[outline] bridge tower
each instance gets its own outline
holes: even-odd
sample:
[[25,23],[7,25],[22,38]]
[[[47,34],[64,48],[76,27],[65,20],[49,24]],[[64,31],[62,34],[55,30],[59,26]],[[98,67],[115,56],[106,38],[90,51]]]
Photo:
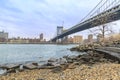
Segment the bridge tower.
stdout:
[[[61,35],[63,32],[63,26],[57,26],[57,36]],[[62,39],[57,39],[57,41],[55,42],[61,43],[62,41]]]

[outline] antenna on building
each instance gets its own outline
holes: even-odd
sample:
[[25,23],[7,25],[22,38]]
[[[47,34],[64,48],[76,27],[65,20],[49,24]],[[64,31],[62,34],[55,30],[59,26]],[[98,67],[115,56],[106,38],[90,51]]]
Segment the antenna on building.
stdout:
[[62,21],[62,26],[64,26],[64,21]]

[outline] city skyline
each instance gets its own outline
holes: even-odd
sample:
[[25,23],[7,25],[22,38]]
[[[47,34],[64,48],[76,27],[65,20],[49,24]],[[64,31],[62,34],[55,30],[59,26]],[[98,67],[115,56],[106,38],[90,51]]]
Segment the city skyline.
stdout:
[[[95,1],[97,0],[86,0],[88,1],[82,0],[70,0],[72,1],[66,0],[29,0],[1,0],[0,5],[0,11],[1,9],[0,18],[0,31],[5,30],[3,31],[8,32],[10,37],[18,37],[16,36],[25,37],[31,37],[29,38],[37,37],[40,33],[44,33],[46,39],[49,40],[49,39],[54,37],[56,33],[56,29],[58,25],[59,26],[63,25],[65,30],[73,26],[79,22],[80,22],[80,20],[90,12],[95,6],[94,4],[96,4],[101,0]],[[75,35],[77,34],[85,36],[89,34],[89,31],[83,31],[81,32],[75,34]],[[117,26],[118,27],[114,26],[115,31],[117,31],[117,33],[120,28],[120,21],[117,21]],[[64,20],[64,25],[63,23]]]

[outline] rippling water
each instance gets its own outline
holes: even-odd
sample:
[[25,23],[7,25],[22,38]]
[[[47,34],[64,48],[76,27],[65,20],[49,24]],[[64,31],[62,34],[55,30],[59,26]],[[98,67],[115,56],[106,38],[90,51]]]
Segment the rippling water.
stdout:
[[43,44],[0,44],[0,64],[9,63],[23,62],[30,61],[43,61],[47,60],[52,57],[57,58],[63,57],[65,55],[77,55],[81,53],[76,52],[72,52],[69,50],[68,49],[77,45],[59,45]]

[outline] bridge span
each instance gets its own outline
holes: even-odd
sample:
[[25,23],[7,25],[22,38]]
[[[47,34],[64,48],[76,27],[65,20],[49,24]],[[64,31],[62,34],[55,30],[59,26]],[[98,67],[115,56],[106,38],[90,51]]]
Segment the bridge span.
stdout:
[[53,42],[54,42],[58,39],[62,38],[68,35],[81,31],[91,28],[104,24],[112,22],[120,19],[120,5],[116,5],[118,6],[112,7],[112,8],[105,11],[93,17],[78,24],[77,24],[74,26],[70,28],[61,34],[57,36],[50,40]]

